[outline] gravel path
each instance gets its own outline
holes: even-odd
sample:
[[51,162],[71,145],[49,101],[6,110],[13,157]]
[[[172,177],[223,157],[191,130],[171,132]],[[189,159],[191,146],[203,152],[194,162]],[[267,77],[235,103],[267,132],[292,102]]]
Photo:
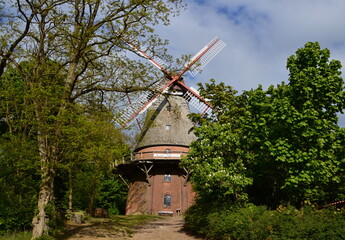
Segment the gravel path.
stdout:
[[189,235],[182,230],[184,222],[183,217],[165,217],[167,218],[160,219],[146,224],[138,228],[136,232],[131,239],[132,240],[186,240],[190,240],[201,239]]

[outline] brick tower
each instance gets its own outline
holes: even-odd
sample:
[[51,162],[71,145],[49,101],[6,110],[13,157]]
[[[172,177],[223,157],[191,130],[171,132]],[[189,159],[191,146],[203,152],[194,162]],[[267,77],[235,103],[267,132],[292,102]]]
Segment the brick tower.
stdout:
[[197,138],[190,130],[193,124],[187,116],[190,113],[188,103],[182,96],[180,90],[173,93],[161,95],[153,105],[148,109],[148,116],[134,152],[130,163],[120,165],[119,170],[123,176],[129,180],[129,190],[126,209],[126,214],[133,214],[178,215],[183,213],[193,202],[194,196],[191,185],[188,181],[189,173],[186,169],[179,167],[180,159],[188,153],[190,143]]

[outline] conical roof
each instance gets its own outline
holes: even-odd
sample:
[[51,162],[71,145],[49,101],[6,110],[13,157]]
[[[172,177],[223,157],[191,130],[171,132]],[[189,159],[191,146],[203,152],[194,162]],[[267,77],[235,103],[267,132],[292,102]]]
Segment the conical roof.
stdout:
[[192,122],[187,116],[190,112],[187,101],[180,95],[170,94],[165,95],[161,95],[153,105],[149,108],[145,123],[137,145],[136,150],[146,147],[153,146],[166,145],[185,146],[189,146],[192,141],[197,139],[192,131],[190,131],[193,126]]

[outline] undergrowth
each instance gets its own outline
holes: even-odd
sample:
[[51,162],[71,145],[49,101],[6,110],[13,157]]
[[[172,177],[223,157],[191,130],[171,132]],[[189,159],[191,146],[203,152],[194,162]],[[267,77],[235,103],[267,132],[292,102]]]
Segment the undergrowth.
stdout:
[[294,240],[322,240],[326,239],[339,240],[345,239],[345,220],[344,215],[334,209],[315,210],[311,207],[306,207],[299,210],[292,207],[281,207],[276,210],[269,210],[263,206],[256,206],[252,205],[245,207],[237,207],[225,209],[208,209],[196,205],[188,210],[186,216],[186,227],[198,235],[214,240]]
[[3,235],[0,236],[0,240],[30,240],[32,235],[31,232],[27,231],[22,231],[24,232],[19,232],[7,233]]

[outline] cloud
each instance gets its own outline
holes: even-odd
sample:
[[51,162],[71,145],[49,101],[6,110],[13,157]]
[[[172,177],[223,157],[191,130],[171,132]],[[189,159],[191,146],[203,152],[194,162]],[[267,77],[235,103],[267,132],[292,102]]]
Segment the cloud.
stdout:
[[[328,48],[331,52],[331,59],[337,59],[345,63],[345,33],[344,29],[345,17],[343,11],[345,7],[345,0],[301,0],[297,1],[285,0],[278,1],[274,0],[215,0],[211,1],[201,0],[187,0],[188,9],[182,12],[180,16],[173,19],[171,26],[158,28],[158,32],[162,37],[170,40],[169,52],[175,57],[179,57],[183,54],[194,54],[215,36],[219,36],[229,45],[205,67],[203,72],[192,79],[188,79],[187,83],[192,86],[197,82],[205,82],[212,78],[232,86],[239,91],[255,88],[260,84],[267,88],[271,84],[275,85],[283,81],[288,82],[288,72],[286,68],[286,61],[298,48],[303,47],[305,43],[318,41],[322,48]],[[342,114],[340,124],[345,127],[345,118]]]

